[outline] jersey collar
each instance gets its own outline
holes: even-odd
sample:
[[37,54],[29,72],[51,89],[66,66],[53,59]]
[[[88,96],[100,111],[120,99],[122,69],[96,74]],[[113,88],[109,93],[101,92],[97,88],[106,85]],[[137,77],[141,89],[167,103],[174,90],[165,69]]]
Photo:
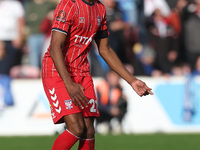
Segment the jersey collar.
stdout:
[[91,4],[84,0],[81,0],[88,5],[93,6],[94,4],[94,0],[93,0],[93,4],[92,2]]

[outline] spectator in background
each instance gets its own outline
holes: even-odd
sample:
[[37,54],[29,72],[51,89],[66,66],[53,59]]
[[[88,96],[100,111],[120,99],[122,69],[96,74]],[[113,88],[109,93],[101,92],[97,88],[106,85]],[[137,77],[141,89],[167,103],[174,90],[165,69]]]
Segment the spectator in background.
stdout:
[[104,4],[106,8],[107,22],[108,27],[110,35],[109,34],[109,39],[110,45],[116,53],[122,62],[122,63],[126,63],[127,62],[126,51],[126,46],[124,34],[124,29],[127,28],[127,24],[122,20],[122,13],[119,8],[117,3],[113,0],[103,0],[103,4]]
[[16,57],[16,52],[8,46],[7,46],[5,42],[1,41],[0,42],[0,74],[3,75],[1,74],[9,76],[10,75],[10,71],[12,67],[16,66],[18,63],[18,57]]
[[22,5],[19,1],[15,0],[8,0],[6,1],[0,0],[0,111],[5,110],[3,109],[7,106],[11,106],[15,103],[14,102],[10,88],[11,79],[10,75],[10,71],[12,67],[21,63],[21,50],[23,42],[24,17],[24,10]]
[[[137,26],[138,24],[138,11],[136,3],[136,0],[115,0],[118,2],[119,6],[119,7],[122,12],[123,21],[124,21],[131,25],[132,26]],[[139,0],[142,1],[144,0]]]
[[195,68],[195,64],[197,59],[200,55],[200,2],[199,0],[195,0],[195,2],[190,4],[183,10],[184,14],[183,26],[184,38],[184,42],[186,50],[186,54],[188,63],[191,65],[192,70],[196,69]]
[[41,66],[41,54],[43,46],[45,36],[44,35],[40,30],[39,28],[42,21],[48,13],[54,6],[55,5],[54,3],[43,0],[34,0],[30,2],[29,2],[26,9],[26,16],[27,26],[29,30],[28,43],[29,55],[30,65],[35,66],[40,68]]
[[178,36],[180,35],[182,30],[182,25],[181,25],[182,23],[182,19],[181,21],[182,17],[182,13],[183,9],[187,4],[187,0],[178,0],[175,7],[172,9],[170,14],[169,17],[171,23],[177,36]]
[[126,49],[126,63],[131,63],[133,57],[132,48],[135,43],[139,42],[139,29],[142,29],[142,25],[140,24],[139,23],[139,15],[140,17],[139,7],[138,7],[143,1],[144,0],[140,0],[139,2],[136,0],[118,0],[119,7],[122,13],[122,17],[123,21],[128,25],[126,26],[128,27],[124,28],[124,34]]
[[[2,41],[5,43],[6,51],[7,49],[6,55],[8,56],[12,55],[14,60],[10,60],[13,62],[12,65],[16,65],[21,63],[21,49],[23,41],[24,20],[24,10],[22,5],[19,1],[15,0],[10,0],[4,1],[0,0],[0,41]],[[9,74],[9,70],[8,71],[7,69],[6,74]]]
[[149,33],[149,42],[154,48],[156,52],[155,64],[155,68],[165,74],[169,74],[171,71],[171,69],[177,58],[177,52],[175,36],[176,35],[172,25],[170,24],[170,20],[166,17],[164,17],[160,9],[156,9],[152,15],[147,20],[147,26]]
[[162,74],[161,71],[155,69],[154,65],[155,61],[155,56],[156,58],[155,50],[150,46],[152,45],[145,44],[147,45],[143,45],[139,43],[136,43],[133,48],[133,51],[135,55],[135,58],[131,61],[133,61],[134,71],[134,75],[151,76],[160,76]]
[[166,0],[144,0],[144,7],[145,5],[144,10],[145,16],[149,17],[155,10],[156,9],[160,9],[162,12],[163,16],[168,16],[170,12],[170,9],[168,4],[167,4]]
[[48,48],[50,42],[51,36],[51,31],[53,20],[53,15],[55,8],[56,7],[52,7],[49,11],[45,17],[42,21],[40,25],[40,32],[45,34],[45,36],[42,50],[41,55],[41,59],[42,59],[44,55]]
[[10,69],[16,64],[15,61],[15,53],[12,52],[12,49],[6,49],[6,46],[4,42],[0,41],[0,111],[1,111],[7,106],[12,106],[14,103],[12,95],[10,88],[11,78],[9,75]]
[[185,50],[183,43],[183,38],[184,36],[182,31],[183,27],[183,20],[184,18],[183,13],[183,9],[187,6],[188,2],[188,0],[177,0],[175,7],[173,8],[169,16],[170,22],[172,25],[174,29],[176,36],[176,38],[175,36],[177,42],[178,56],[178,60],[181,64],[182,63],[186,61],[186,57]]
[[14,105],[14,101],[12,93],[10,87],[11,84],[10,84],[12,80],[9,76],[5,75],[0,75],[0,112],[4,110],[5,108],[9,106],[13,106]]
[[[98,106],[100,114],[100,116],[101,117],[97,118],[97,131],[100,133],[107,133],[111,128],[113,132],[116,133],[120,133],[121,131],[121,125],[122,121],[127,109],[127,103],[126,98],[123,94],[121,85],[120,84],[120,77],[113,71],[111,70],[107,73],[106,78],[107,79],[102,79],[99,83],[96,88],[97,90],[98,102]],[[102,131],[102,126],[105,126],[108,125],[106,130]]]
[[175,76],[178,77],[183,76],[188,77],[191,73],[191,69],[189,65],[187,64],[189,63],[179,63],[175,64],[172,68],[171,72],[171,76]]
[[125,28],[124,32],[126,44],[126,51],[127,63],[131,63],[133,58],[133,56],[132,49],[134,44],[140,42],[143,44],[147,43],[146,42],[146,39],[144,23],[144,0],[117,0],[118,4],[119,2],[119,7],[122,13],[123,18],[122,18],[124,22],[128,25],[127,28]]
[[[39,78],[40,76],[40,67],[42,49],[44,44],[43,36],[45,40],[48,34],[49,37],[49,33],[44,34],[40,32],[40,26],[41,22],[44,18],[48,16],[47,14],[50,9],[51,11],[54,6],[55,8],[54,3],[48,2],[43,1],[45,0],[36,0],[32,1],[26,1],[26,6],[27,17],[26,15],[27,21],[27,25],[29,29],[28,46],[29,50],[30,64],[23,63],[22,65],[13,66],[10,72],[10,76],[14,78]],[[48,28],[44,31],[47,32]],[[49,19],[51,18],[49,17],[48,17]]]

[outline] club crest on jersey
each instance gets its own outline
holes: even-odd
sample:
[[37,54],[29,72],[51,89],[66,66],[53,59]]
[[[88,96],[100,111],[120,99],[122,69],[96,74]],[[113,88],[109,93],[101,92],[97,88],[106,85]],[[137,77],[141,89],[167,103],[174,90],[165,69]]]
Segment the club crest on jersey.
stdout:
[[59,11],[58,16],[57,14],[56,20],[63,22],[67,21],[66,20],[66,12],[64,10],[60,10],[62,11]]
[[100,26],[101,22],[101,17],[97,17],[98,24],[97,22],[98,26]]
[[85,23],[85,18],[83,17],[79,17],[79,23]]
[[72,100],[70,100],[72,99],[68,100],[63,101],[65,102],[66,108],[67,109],[69,110],[73,108],[74,107],[70,105],[72,105]]

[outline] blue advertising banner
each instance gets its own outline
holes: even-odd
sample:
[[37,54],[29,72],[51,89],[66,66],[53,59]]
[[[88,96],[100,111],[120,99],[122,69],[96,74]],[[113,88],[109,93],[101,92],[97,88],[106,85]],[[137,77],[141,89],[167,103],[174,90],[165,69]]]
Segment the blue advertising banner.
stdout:
[[200,83],[193,77],[191,76],[186,78],[185,82],[178,83],[178,82],[159,84],[157,85],[155,90],[155,94],[159,100],[162,105],[163,109],[164,109],[171,120],[175,125],[187,125],[185,126],[192,125],[200,125],[200,91]]

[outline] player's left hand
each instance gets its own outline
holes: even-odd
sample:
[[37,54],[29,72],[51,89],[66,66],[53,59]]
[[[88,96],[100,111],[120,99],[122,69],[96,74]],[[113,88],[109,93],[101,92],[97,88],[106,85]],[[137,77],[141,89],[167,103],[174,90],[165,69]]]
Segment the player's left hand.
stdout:
[[143,81],[137,79],[133,81],[131,85],[132,87],[139,96],[145,96],[150,94],[151,95],[155,94],[151,91],[152,89],[147,86]]

